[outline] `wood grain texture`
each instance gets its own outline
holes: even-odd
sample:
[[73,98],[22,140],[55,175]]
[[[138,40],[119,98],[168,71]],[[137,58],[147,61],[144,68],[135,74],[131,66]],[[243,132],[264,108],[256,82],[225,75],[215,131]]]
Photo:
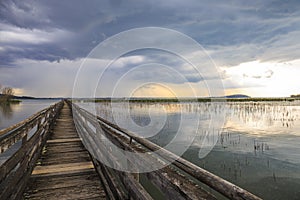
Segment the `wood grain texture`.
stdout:
[[73,122],[71,110],[65,102],[60,115],[56,121],[53,132],[48,139],[36,166],[33,171],[28,183],[27,187],[23,195],[23,199],[106,199],[106,195],[98,175],[95,170],[90,158],[89,154],[82,144],[80,139],[77,133]]

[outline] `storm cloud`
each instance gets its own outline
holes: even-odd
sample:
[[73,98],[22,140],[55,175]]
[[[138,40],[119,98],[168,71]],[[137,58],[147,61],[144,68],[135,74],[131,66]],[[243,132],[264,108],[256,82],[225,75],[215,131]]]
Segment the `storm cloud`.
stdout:
[[[69,1],[33,1],[13,0],[9,1],[1,1],[0,7],[1,31],[1,66],[22,58],[41,60],[56,61],[62,59],[74,59],[84,57],[100,42],[108,37],[128,29],[149,26],[156,26],[175,29],[184,33],[195,39],[207,49],[216,49],[216,52],[224,50],[236,54],[242,47],[244,51],[234,59],[228,59],[230,65],[232,60],[245,61],[256,58],[264,59],[278,59],[284,60],[298,56],[293,50],[291,55],[286,54],[287,47],[291,49],[298,48],[298,43],[292,43],[299,35],[300,1],[252,1],[246,3],[242,1],[194,1],[166,1],[162,2],[158,1],[145,2],[134,0],[126,1],[90,1],[86,3],[77,0]],[[278,53],[275,58],[270,55],[274,50]],[[226,59],[220,58],[227,65]],[[220,59],[217,55],[215,59]]]
[[[264,62],[287,62],[300,58],[300,44],[298,40],[300,36],[300,2],[296,0],[289,0],[285,1],[277,0],[273,1],[269,0],[263,1],[258,0],[246,1],[232,0],[228,1],[192,0],[182,1],[174,0],[160,1],[156,0],[150,1],[128,0],[101,1],[93,0],[86,2],[79,0],[66,1],[50,0],[42,0],[38,1],[32,0],[25,1],[21,0],[0,1],[0,70],[7,68],[17,68],[24,67],[22,63],[35,63],[34,68],[37,66],[36,62],[63,63],[75,62],[74,70],[79,68],[79,60],[85,58],[99,43],[112,36],[128,29],[143,27],[158,27],[169,28],[183,33],[191,37],[205,48],[208,54],[218,66],[230,68],[244,62],[249,62],[257,60]],[[188,81],[193,82],[203,81],[203,77],[196,76],[195,73],[186,71],[184,64],[173,63],[170,60],[167,64],[174,66],[178,70],[186,75]],[[122,70],[128,70],[133,66],[130,62],[127,66],[123,66]],[[262,75],[268,78],[272,77],[274,71]],[[152,60],[151,55],[142,55],[145,60]],[[2,74],[1,81],[5,83],[9,81]],[[11,85],[21,88],[20,84],[12,83]],[[52,65],[64,67],[63,65]],[[27,66],[29,71],[31,66]]]

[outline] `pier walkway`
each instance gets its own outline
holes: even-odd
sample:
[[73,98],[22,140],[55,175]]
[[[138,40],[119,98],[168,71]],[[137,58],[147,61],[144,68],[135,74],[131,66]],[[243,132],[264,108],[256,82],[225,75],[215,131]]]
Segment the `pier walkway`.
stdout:
[[106,195],[99,178],[95,170],[89,154],[83,145],[75,129],[71,111],[68,105],[65,102],[64,105],[44,148],[28,182],[28,185],[24,194],[25,199],[46,199],[50,200],[65,199],[106,199]]

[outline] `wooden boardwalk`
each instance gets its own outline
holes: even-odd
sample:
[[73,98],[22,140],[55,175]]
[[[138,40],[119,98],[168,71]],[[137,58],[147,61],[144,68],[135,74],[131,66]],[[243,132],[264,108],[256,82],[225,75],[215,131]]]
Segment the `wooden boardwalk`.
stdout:
[[48,139],[36,166],[35,167],[30,178],[26,189],[24,193],[24,199],[102,199],[106,199],[106,195],[98,175],[95,170],[88,152],[83,145],[76,131],[72,116],[71,110],[65,102],[64,105],[54,127],[49,139]]

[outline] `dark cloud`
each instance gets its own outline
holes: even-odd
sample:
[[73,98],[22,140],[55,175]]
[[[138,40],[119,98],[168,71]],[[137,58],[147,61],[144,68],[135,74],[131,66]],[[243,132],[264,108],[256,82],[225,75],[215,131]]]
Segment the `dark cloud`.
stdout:
[[[286,39],[290,34],[299,32],[300,2],[296,0],[280,1],[262,1],[256,0],[247,2],[235,0],[227,1],[211,1],[207,0],[199,2],[195,0],[185,1],[154,1],[144,2],[136,0],[122,1],[118,0],[110,1],[98,1],[94,0],[83,3],[81,0],[63,1],[51,0],[33,1],[11,0],[9,1],[1,1],[0,8],[1,36],[8,33],[2,31],[9,29],[9,33],[37,31],[41,31],[33,36],[37,39],[41,36],[47,41],[23,43],[25,42],[4,41],[0,39],[0,43],[3,48],[0,52],[1,66],[11,64],[16,60],[25,58],[29,59],[55,61],[62,59],[73,59],[85,57],[97,44],[106,38],[125,30],[132,28],[148,26],[157,26],[171,28],[183,32],[195,39],[206,48],[216,50],[214,59],[225,65],[233,65],[238,63],[257,59],[264,60],[276,59],[283,60],[295,59],[300,56],[295,49],[299,48],[295,34],[292,40]],[[62,38],[56,36],[55,31],[65,32],[66,37]],[[291,56],[287,53],[291,48],[293,52]],[[272,56],[275,49],[277,59]]]

